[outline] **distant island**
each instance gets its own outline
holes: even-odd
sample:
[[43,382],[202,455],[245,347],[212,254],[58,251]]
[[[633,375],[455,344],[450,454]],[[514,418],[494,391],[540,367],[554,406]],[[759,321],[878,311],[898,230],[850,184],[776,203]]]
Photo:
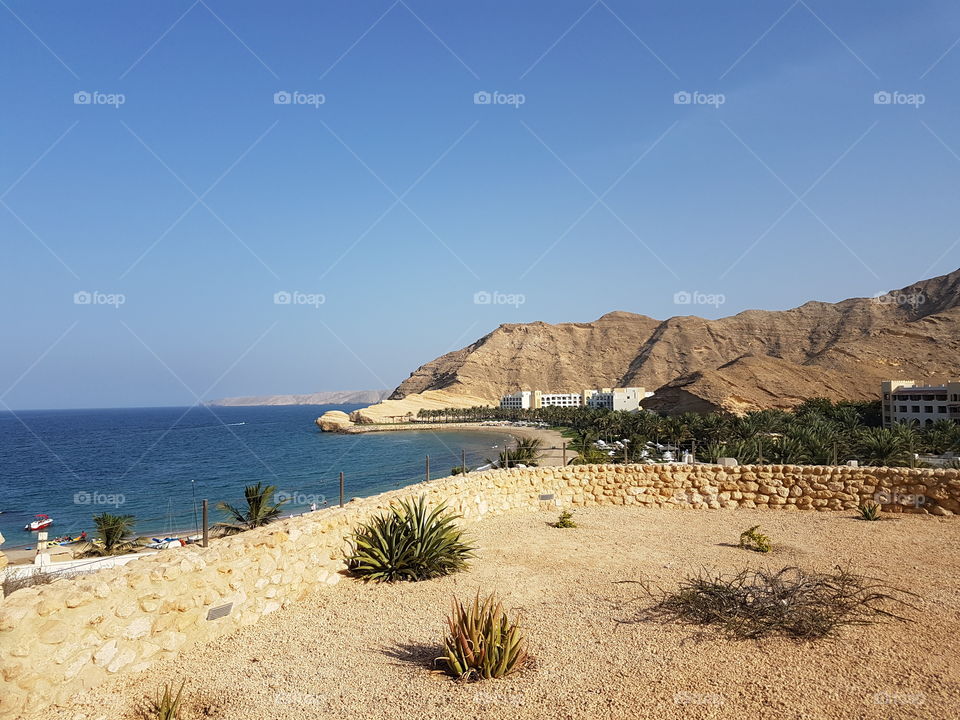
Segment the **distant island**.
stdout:
[[357,391],[335,391],[319,392],[308,394],[295,394],[279,395],[232,397],[218,399],[205,403],[210,406],[269,406],[302,405],[361,404],[369,403],[373,404],[381,402],[390,394],[391,390],[361,390]]

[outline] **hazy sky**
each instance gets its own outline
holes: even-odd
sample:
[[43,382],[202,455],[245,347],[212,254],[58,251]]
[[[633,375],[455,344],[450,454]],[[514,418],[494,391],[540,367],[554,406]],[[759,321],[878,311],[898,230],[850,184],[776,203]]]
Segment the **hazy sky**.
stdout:
[[617,308],[661,318],[683,313],[712,317],[878,293],[960,267],[960,125],[960,12],[954,2],[783,0],[716,2],[366,0],[345,2],[35,2],[0,1],[0,227],[3,316],[0,373],[0,409],[191,404],[200,398],[394,386],[421,363],[469,343],[502,323],[588,321]]

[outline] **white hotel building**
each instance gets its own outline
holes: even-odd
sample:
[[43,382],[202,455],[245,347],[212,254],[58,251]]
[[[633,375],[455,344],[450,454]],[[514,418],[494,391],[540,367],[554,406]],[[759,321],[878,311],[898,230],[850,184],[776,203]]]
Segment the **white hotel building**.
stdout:
[[887,427],[896,422],[912,422],[922,426],[930,425],[939,420],[948,420],[960,423],[960,381],[949,381],[944,385],[918,385],[913,380],[901,380],[897,381],[884,381],[881,385],[881,400],[883,425]]
[[544,393],[538,390],[523,390],[501,397],[500,408],[527,409],[536,409],[544,407],[583,407],[600,408],[612,410],[633,411],[639,410],[642,400],[653,395],[642,387],[633,387],[629,388],[608,388],[585,390],[579,393]]

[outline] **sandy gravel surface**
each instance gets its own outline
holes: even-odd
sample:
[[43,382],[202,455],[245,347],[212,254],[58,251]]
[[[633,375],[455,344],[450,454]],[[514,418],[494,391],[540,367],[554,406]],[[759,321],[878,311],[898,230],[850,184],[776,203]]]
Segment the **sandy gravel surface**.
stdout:
[[[184,718],[254,719],[557,718],[775,718],[779,719],[924,718],[943,720],[960,716],[960,523],[955,520],[913,515],[871,524],[853,519],[850,513],[652,510],[606,506],[577,512],[578,530],[558,530],[545,526],[555,513],[513,514],[469,526],[480,556],[467,573],[426,583],[377,586],[346,580],[227,638],[187,651],[175,665],[138,677],[119,678],[79,697],[71,707],[54,710],[45,716],[75,720],[132,718],[133,703],[161,683],[186,678],[190,704]],[[919,622],[843,630],[840,638],[808,645],[782,639],[738,643],[677,625],[617,623],[630,616],[638,587],[614,581],[647,578],[667,588],[699,566],[732,571],[745,565],[798,563],[810,568],[829,569],[839,561],[922,595]],[[429,671],[429,660],[437,654],[450,595],[471,596],[479,587],[504,594],[508,606],[523,611],[536,666],[510,679],[462,685]],[[741,530],[758,522],[779,546],[771,556],[761,556],[733,547]]]

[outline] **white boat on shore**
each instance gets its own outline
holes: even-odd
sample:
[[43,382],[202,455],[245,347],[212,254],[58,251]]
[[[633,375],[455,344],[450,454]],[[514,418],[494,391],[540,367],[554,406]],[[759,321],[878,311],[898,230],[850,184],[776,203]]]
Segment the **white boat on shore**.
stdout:
[[34,520],[27,524],[24,528],[24,530],[31,531],[37,531],[42,530],[52,525],[54,521],[51,517],[45,514],[37,514]]

